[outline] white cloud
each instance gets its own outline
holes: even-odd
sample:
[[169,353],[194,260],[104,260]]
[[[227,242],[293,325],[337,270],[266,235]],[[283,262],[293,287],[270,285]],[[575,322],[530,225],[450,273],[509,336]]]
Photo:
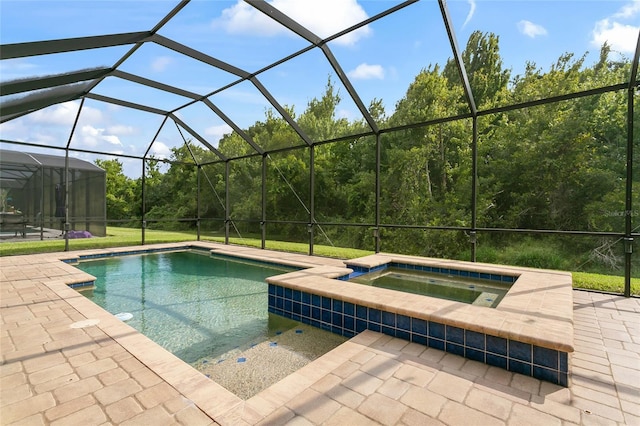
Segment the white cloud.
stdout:
[[136,129],[132,126],[120,125],[114,125],[107,128],[108,133],[118,135],[131,135],[137,133]]
[[30,122],[39,124],[62,125],[73,125],[76,118],[79,106],[78,102],[71,101],[59,104],[40,110],[34,112],[26,116]]
[[468,1],[470,8],[466,18],[463,24],[463,28],[464,27],[470,22],[474,15],[476,7],[476,0],[468,0]]
[[525,35],[529,37],[534,38],[538,36],[545,35],[547,34],[547,30],[543,26],[535,24],[527,20],[520,20],[517,25],[520,32]]
[[149,153],[155,158],[160,159],[169,159],[172,153],[170,148],[164,143],[156,140],[152,145]]
[[174,60],[170,57],[166,56],[159,56],[154,59],[151,64],[151,69],[155,72],[160,72],[165,71],[168,67],[173,61]]
[[366,63],[362,63],[353,70],[348,72],[348,76],[353,79],[359,80],[368,79],[384,79],[385,73],[384,68],[380,65],[370,65]]
[[638,33],[640,30],[640,26],[636,25],[637,21],[629,23],[623,22],[626,20],[632,20],[640,15],[640,0],[636,0],[622,6],[620,10],[608,17],[596,22],[592,34],[591,44],[598,48],[602,46],[605,42],[609,44],[613,50],[622,53],[634,53],[638,37]]
[[83,125],[80,130],[79,134],[80,142],[83,146],[87,146],[93,148],[98,148],[102,151],[107,152],[114,152],[113,150],[117,148],[121,149],[123,145],[118,136],[110,134],[103,128],[99,128],[89,125]]
[[204,134],[211,137],[215,142],[215,146],[217,143],[225,134],[231,133],[233,129],[229,125],[225,124],[220,124],[222,125],[212,126],[205,129]]
[[[366,19],[368,16],[362,7],[354,0],[315,0],[311,1],[289,0],[271,0],[270,4],[320,37],[325,38]],[[249,34],[263,36],[273,36],[281,34],[290,34],[289,30],[282,26],[242,0],[238,0],[235,5],[224,10],[219,18],[213,21],[213,26],[222,28],[230,33],[239,34]],[[370,35],[372,31],[368,25],[339,38],[334,42],[343,45],[352,45],[362,38]]]

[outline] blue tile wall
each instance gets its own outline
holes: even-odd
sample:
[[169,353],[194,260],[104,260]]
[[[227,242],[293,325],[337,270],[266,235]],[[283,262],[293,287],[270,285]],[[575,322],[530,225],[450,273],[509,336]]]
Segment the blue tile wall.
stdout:
[[365,330],[372,330],[430,347],[459,355],[494,366],[568,387],[568,353],[503,338],[419,318],[403,315],[327,297],[292,289],[269,283],[268,298],[270,312],[348,337],[352,337]]
[[78,283],[68,284],[68,287],[73,288],[77,288],[90,287],[95,285],[95,281],[87,281],[89,282],[84,282]]
[[347,261],[347,266],[354,271],[353,273],[337,278],[340,280],[347,280],[361,275],[386,269],[389,267],[433,273],[463,277],[496,281],[504,283],[514,283],[518,277],[509,275],[495,274],[445,268],[432,266],[405,264],[404,263],[392,262],[371,268],[367,268],[358,266],[349,265]]

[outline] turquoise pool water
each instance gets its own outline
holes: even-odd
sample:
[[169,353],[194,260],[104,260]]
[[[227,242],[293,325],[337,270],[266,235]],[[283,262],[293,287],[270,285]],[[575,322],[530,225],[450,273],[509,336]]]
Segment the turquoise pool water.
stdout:
[[485,280],[457,277],[440,274],[417,271],[410,271],[392,267],[379,271],[366,274],[348,280],[357,283],[415,294],[428,296],[486,307],[496,307],[508,292],[512,284],[501,283]]
[[81,262],[78,268],[96,277],[95,289],[82,291],[83,295],[113,314],[131,313],[132,317],[127,323],[186,362],[192,363],[202,358],[215,358],[232,350],[250,346],[295,327],[298,323],[267,312],[267,277],[290,271],[290,268],[211,257],[207,254],[184,251],[119,257]]

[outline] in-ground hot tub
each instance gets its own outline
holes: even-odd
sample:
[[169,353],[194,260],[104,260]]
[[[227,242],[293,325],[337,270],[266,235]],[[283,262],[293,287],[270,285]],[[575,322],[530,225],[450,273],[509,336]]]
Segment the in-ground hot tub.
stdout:
[[[377,254],[345,262],[347,268],[313,268],[268,278],[269,285],[269,311],[349,337],[368,329],[459,355],[494,366],[568,387],[569,377],[569,355],[573,350],[572,278],[571,273],[389,254]],[[515,278],[509,290],[494,309],[465,303],[358,284],[346,281],[352,273],[364,273],[384,269],[390,265],[402,265],[408,269],[436,270],[448,274],[509,277]]]

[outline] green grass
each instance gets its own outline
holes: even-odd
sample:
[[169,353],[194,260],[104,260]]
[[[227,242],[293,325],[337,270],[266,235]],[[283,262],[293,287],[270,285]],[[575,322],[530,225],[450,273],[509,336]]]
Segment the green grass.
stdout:
[[[573,284],[574,288],[578,288],[592,290],[607,292],[620,293],[624,293],[624,277],[618,276],[600,274],[581,272],[573,272]],[[631,277],[631,295],[640,296],[640,278],[635,278]]]
[[[141,244],[141,229],[112,227],[107,227],[107,237],[100,237],[85,239],[73,239],[69,241],[69,250],[77,250],[128,246]],[[623,276],[581,272],[573,272],[573,286],[576,288],[617,293],[624,293],[624,280]],[[43,253],[50,252],[65,251],[65,240],[46,240],[44,241],[25,241],[0,243],[0,256]],[[520,264],[520,266],[546,267],[538,264],[544,260],[549,260],[550,254],[539,250],[530,248],[517,256],[519,262],[510,262],[495,253],[487,251],[482,261],[486,262],[508,264]],[[192,232],[163,231],[147,229],[145,233],[145,244],[188,241],[193,241],[197,239],[196,234]],[[321,245],[314,245],[314,255],[343,259],[350,259],[369,255],[374,252],[356,249],[336,247]],[[266,249],[307,254],[309,244],[279,241],[266,241]],[[256,238],[230,238],[229,243],[234,244],[261,248],[261,240]],[[631,289],[632,295],[640,296],[640,278],[632,278]],[[224,236],[205,236],[200,239],[204,241],[224,242]]]

